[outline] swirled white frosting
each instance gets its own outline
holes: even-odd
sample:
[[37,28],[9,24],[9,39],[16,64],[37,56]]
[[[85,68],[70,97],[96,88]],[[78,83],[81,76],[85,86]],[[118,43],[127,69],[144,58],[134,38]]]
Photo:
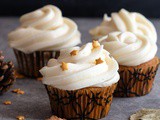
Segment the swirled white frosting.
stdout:
[[134,12],[130,12],[126,11],[128,10],[122,9],[117,13],[112,13],[110,18],[106,15],[105,14],[104,19],[100,26],[97,26],[97,27],[90,30],[90,33],[93,37],[95,39],[99,38],[110,33],[111,32],[118,31],[123,32],[128,31],[137,34],[144,35],[150,38],[150,40],[154,41],[155,43],[157,40],[157,34],[154,26],[149,20],[139,13]]
[[[93,49],[92,44],[93,43],[89,43],[81,47],[75,47],[68,49],[61,50],[60,55],[60,57],[56,60],[57,59],[52,59],[49,61],[47,66],[43,67],[40,71],[43,76],[43,82],[44,84],[53,86],[60,89],[69,90],[74,90],[83,88],[88,87],[96,86],[97,87],[102,87],[109,86],[115,83],[119,80],[118,67],[119,69],[118,64],[114,59],[115,58],[110,57],[108,52],[107,51],[103,49],[103,45],[102,44],[99,48]],[[60,66],[62,61],[68,63],[68,70],[63,71]],[[97,58],[101,58],[104,62],[100,64],[95,65],[95,59],[99,59]],[[73,56],[70,55],[70,52],[74,50],[78,50],[79,51],[77,55]]]
[[149,38],[143,35],[138,34],[136,35],[130,32],[113,32],[106,36],[102,37],[100,40],[100,41],[104,46],[105,49],[111,53],[111,54],[117,61],[120,65],[129,66],[136,66],[146,62],[154,58],[156,54],[157,50],[157,46],[154,42],[149,40]]
[[62,17],[62,14],[59,8],[56,7],[51,5],[48,5],[44,7],[30,13],[28,13],[24,15],[20,18],[21,26],[15,30],[8,34],[9,41],[9,45],[14,48],[19,50],[25,53],[30,53],[35,51],[52,50],[59,50],[63,48],[72,47],[79,44],[81,42],[80,37],[81,36],[79,31],[78,30],[76,23],[70,19]]

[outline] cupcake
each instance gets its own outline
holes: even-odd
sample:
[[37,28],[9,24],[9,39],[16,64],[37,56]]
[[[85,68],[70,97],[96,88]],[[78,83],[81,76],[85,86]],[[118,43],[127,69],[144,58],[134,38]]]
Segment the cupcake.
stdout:
[[126,31],[131,32],[137,34],[144,35],[148,37],[149,37],[150,40],[155,41],[157,40],[157,34],[154,25],[146,18],[141,14],[140,13],[132,12],[128,12],[127,10],[123,9],[122,9],[117,13],[112,13],[110,18],[106,15],[104,15],[104,18],[102,23],[98,26],[90,30],[90,33],[93,39],[97,39],[103,36],[107,35],[111,32],[120,31],[120,32],[124,32]]
[[2,55],[2,51],[0,51],[0,95],[8,91],[11,87],[15,81],[16,79],[14,68],[14,66],[12,62],[5,62],[4,60],[4,56]]
[[159,63],[159,59],[155,56],[157,51],[157,46],[155,42],[150,40],[150,38],[140,34],[134,34],[130,32],[111,32],[113,33],[109,33],[109,35],[104,37],[100,39],[100,41],[104,46],[105,49],[110,52],[111,55],[116,59],[120,66],[119,70],[120,78],[116,89],[114,95],[120,97],[129,97],[142,96],[147,94],[151,91],[154,80]]
[[49,5],[47,5],[42,8],[26,14],[21,17],[20,20],[21,25],[16,29],[8,34],[9,43],[10,47],[12,47],[16,56],[19,68],[19,71],[27,76],[34,77],[38,77],[40,76],[39,69],[41,69],[47,63],[50,58],[57,58],[59,55],[60,49],[71,47],[75,46],[81,43],[80,36],[81,36],[79,31],[75,22],[68,18],[63,17],[61,12],[60,9],[55,6]]
[[92,43],[88,43],[80,47],[75,47],[64,49],[60,51],[60,55],[58,59],[53,59],[49,60],[48,65],[44,67],[39,71],[43,74],[43,79],[42,81],[46,88],[48,93],[53,114],[61,118],[72,119],[99,119],[105,117],[108,113],[110,109],[110,106],[112,102],[112,95],[116,87],[116,85],[119,79],[118,68],[119,68],[118,63],[113,59],[115,58],[110,57],[108,52],[102,48],[104,46],[99,44],[97,40]]

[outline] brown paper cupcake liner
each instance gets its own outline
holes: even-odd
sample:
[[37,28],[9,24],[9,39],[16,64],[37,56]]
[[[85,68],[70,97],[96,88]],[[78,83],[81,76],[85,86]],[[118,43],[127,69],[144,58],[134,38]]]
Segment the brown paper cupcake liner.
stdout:
[[19,72],[29,77],[41,77],[41,75],[39,71],[40,69],[46,65],[49,59],[54,58],[58,58],[60,54],[60,52],[58,51],[38,51],[28,54],[26,54],[18,50],[14,49],[14,52],[17,59],[18,65],[18,72]]
[[95,87],[85,88],[83,89],[70,91],[66,90],[62,90],[55,88],[51,86],[45,85],[46,88],[48,93],[52,110],[53,114],[59,117],[68,119],[77,120],[88,120],[86,119],[92,120],[96,120],[105,117],[108,113],[109,112],[111,103],[112,103],[113,93],[115,89],[117,84],[113,84],[113,85],[106,87],[101,88]]
[[118,83],[117,87],[114,93],[114,96],[119,97],[131,97],[142,96],[147,94],[151,91],[155,76],[158,69],[159,63],[159,59],[156,57],[151,60],[143,64],[136,66],[122,66],[120,65],[119,73],[120,75],[120,79]]

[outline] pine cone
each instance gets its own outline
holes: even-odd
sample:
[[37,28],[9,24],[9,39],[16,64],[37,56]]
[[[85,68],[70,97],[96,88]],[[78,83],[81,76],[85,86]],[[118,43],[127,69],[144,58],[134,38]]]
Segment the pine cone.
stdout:
[[4,56],[2,56],[2,51],[0,51],[0,94],[1,94],[7,91],[12,86],[16,79],[15,75],[14,66],[12,62],[4,62]]

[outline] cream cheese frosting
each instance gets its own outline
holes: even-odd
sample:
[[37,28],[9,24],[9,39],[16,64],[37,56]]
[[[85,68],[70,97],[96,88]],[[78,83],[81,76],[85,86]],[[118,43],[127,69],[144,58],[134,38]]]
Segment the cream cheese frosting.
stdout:
[[112,13],[110,18],[106,15],[104,15],[104,18],[102,23],[98,26],[90,30],[90,33],[94,39],[97,39],[101,37],[110,33],[111,32],[117,31],[124,32],[126,31],[131,32],[137,34],[144,35],[150,38],[150,40],[154,41],[155,43],[157,40],[157,35],[156,30],[153,24],[145,17],[141,14],[136,12],[128,12],[127,10],[123,9],[122,9],[117,13]]
[[35,11],[28,13],[24,15],[20,18],[20,23],[21,23],[20,27],[13,31],[9,33],[8,37],[10,46],[21,51],[25,53],[30,53],[35,51],[52,50],[59,50],[64,48],[71,47],[75,46],[81,43],[80,37],[81,37],[80,33],[75,22],[68,18],[63,17],[61,12],[60,9],[55,6],[52,5],[48,5]]
[[86,44],[81,47],[74,47],[66,49],[61,50],[60,52],[60,56],[57,60],[53,59],[49,60],[48,65],[42,68],[40,71],[43,76],[43,80],[42,80],[44,84],[53,86],[60,89],[69,90],[75,90],[87,87],[91,87],[93,86],[98,87],[102,87],[109,86],[117,82],[118,82],[119,78],[118,70],[119,68],[118,64],[113,57],[110,57],[109,52],[103,49],[103,45],[98,46],[100,47],[94,48],[91,42]]
[[112,32],[98,40],[104,45],[104,47],[105,49],[111,53],[111,54],[117,61],[120,65],[129,66],[136,66],[141,64],[147,62],[155,57],[157,50],[157,46],[154,42],[149,40],[149,38],[143,35],[138,34],[134,34],[130,32]]

